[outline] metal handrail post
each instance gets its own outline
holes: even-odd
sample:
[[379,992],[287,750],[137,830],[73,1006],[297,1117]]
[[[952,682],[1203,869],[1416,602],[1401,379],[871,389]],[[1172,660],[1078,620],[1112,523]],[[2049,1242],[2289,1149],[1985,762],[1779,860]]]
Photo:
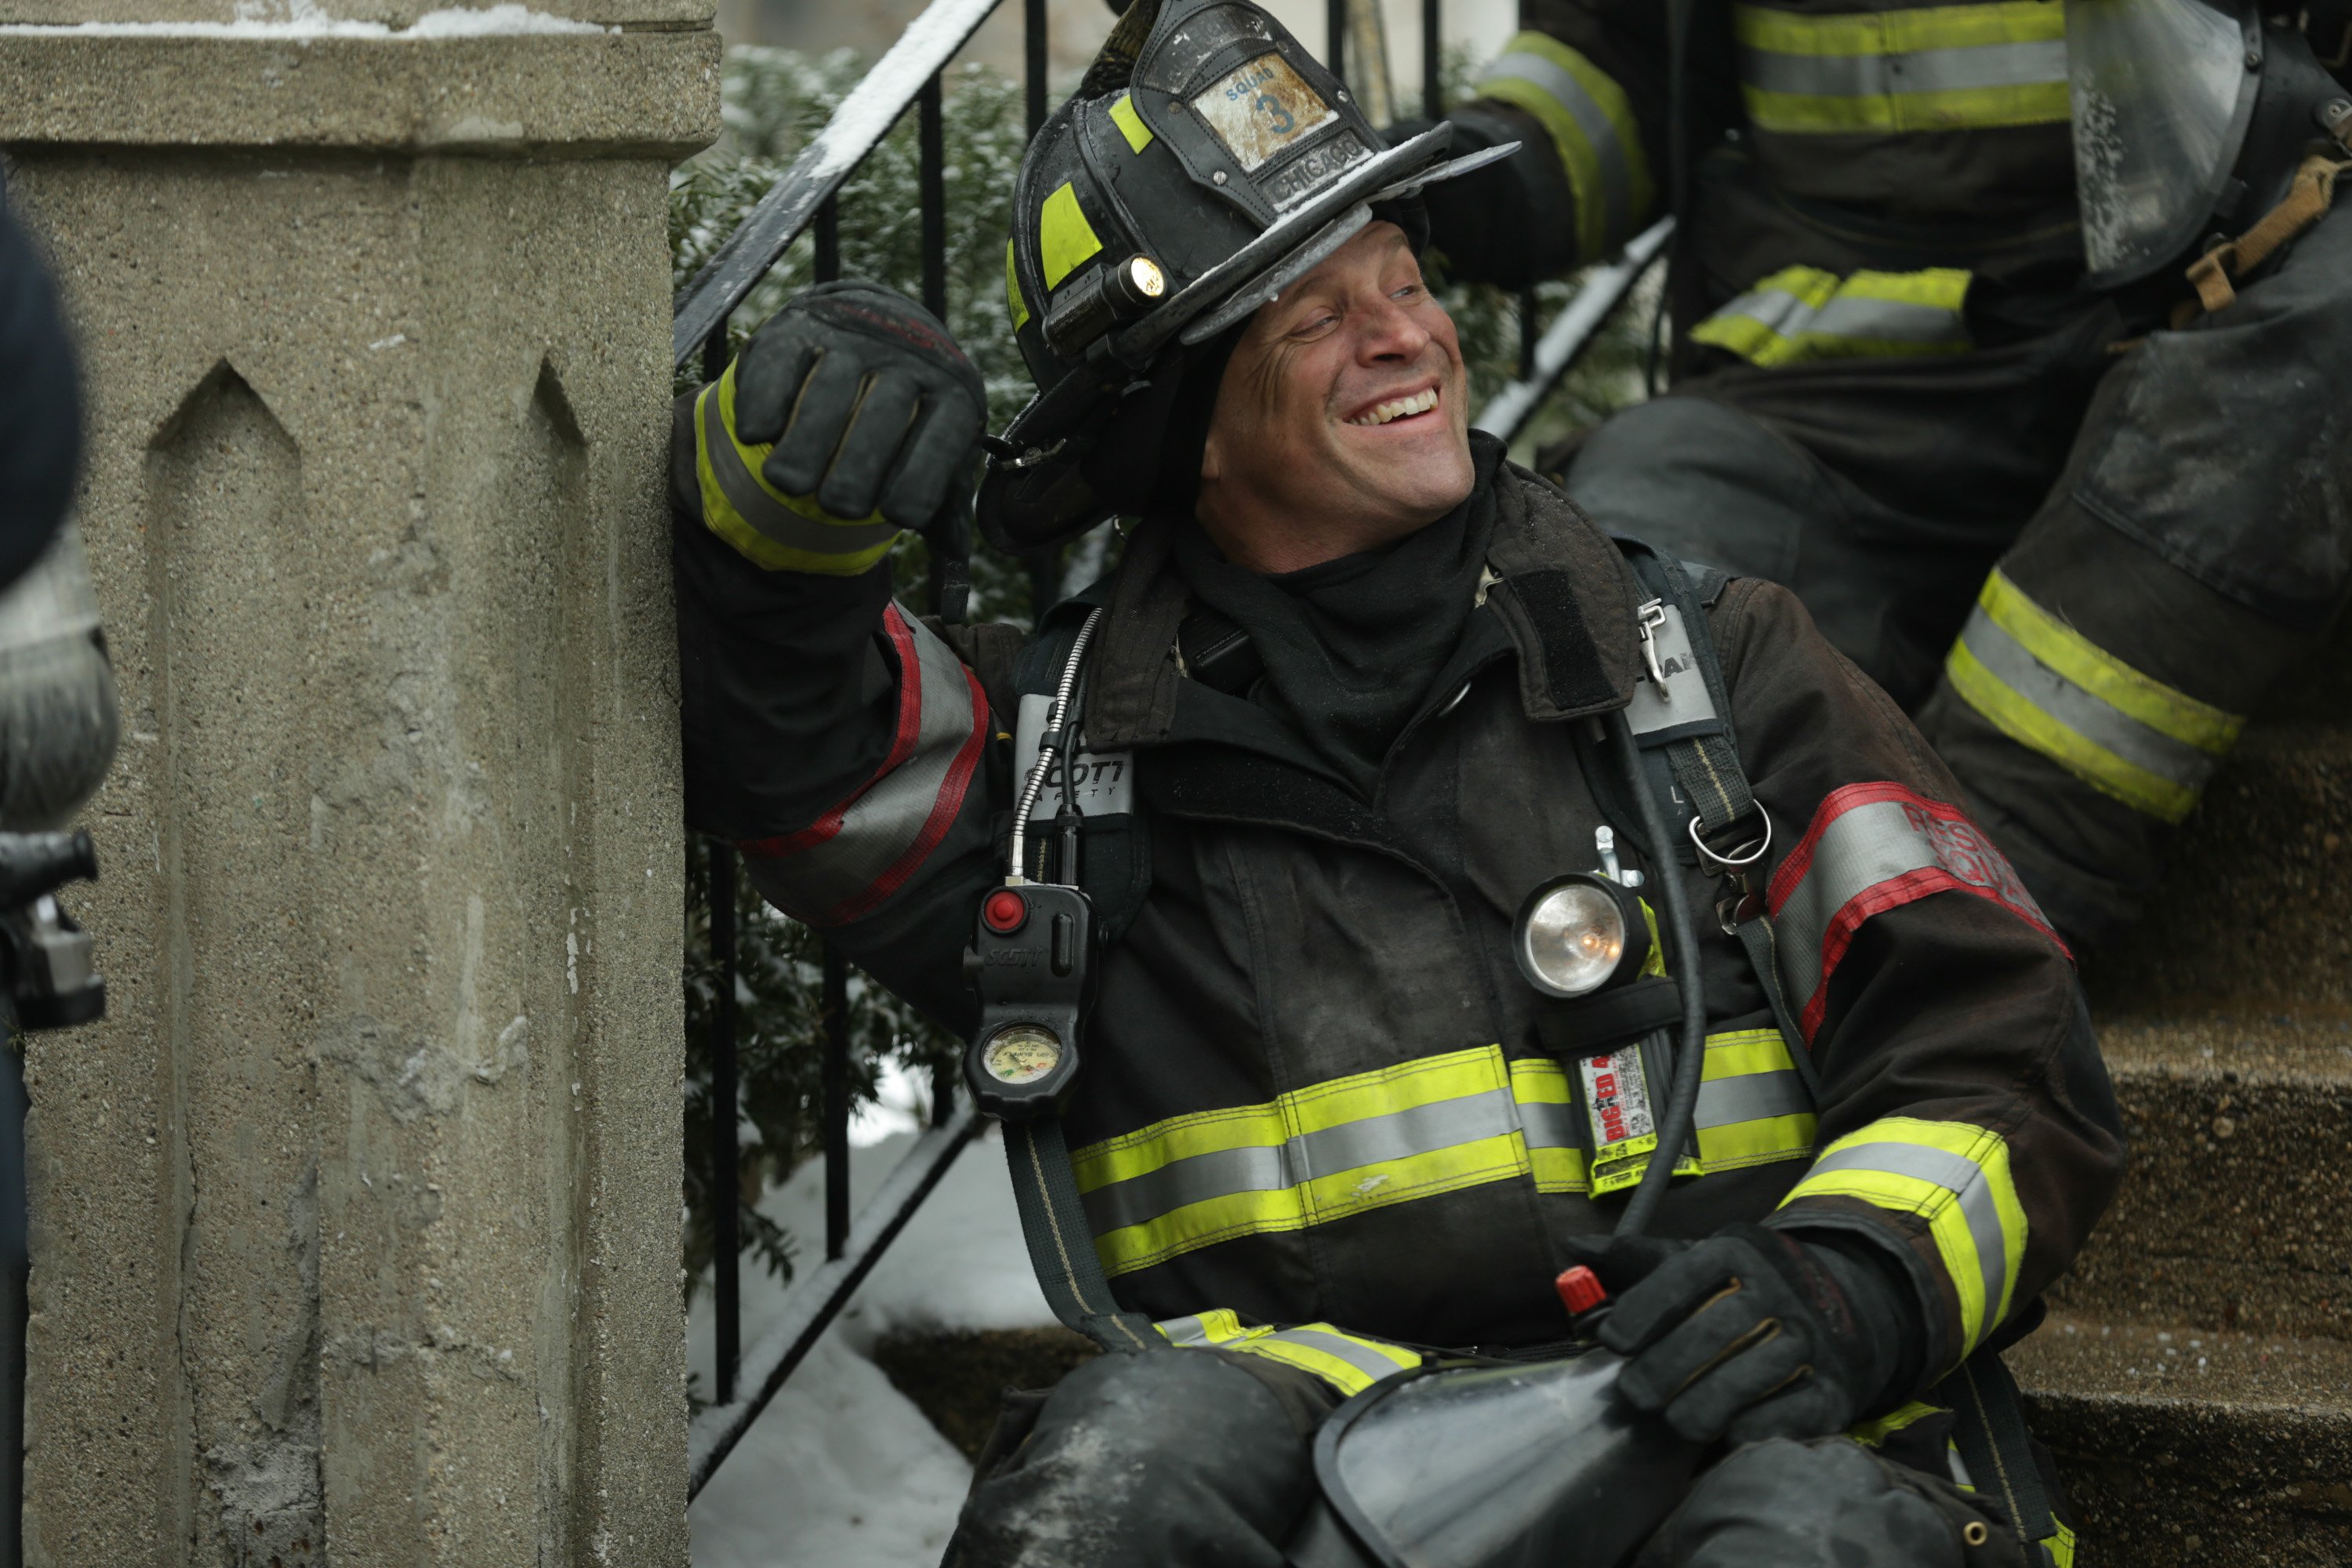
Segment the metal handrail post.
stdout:
[[733,1398],[740,1357],[740,1197],[736,987],[738,954],[735,929],[736,851],[732,844],[715,838],[708,840],[709,931],[718,973],[711,1026],[710,1169],[714,1225],[713,1241],[716,1383],[719,1404]]

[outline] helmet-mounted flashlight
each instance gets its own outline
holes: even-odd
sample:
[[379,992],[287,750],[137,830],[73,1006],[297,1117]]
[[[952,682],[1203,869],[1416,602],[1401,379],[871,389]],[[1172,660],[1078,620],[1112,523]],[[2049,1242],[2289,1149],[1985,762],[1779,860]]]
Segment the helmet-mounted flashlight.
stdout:
[[1569,873],[1537,886],[1523,903],[1514,923],[1513,952],[1522,974],[1538,992],[1558,998],[1579,998],[1641,970],[1650,950],[1649,930],[1633,893],[1604,877],[1589,873]]

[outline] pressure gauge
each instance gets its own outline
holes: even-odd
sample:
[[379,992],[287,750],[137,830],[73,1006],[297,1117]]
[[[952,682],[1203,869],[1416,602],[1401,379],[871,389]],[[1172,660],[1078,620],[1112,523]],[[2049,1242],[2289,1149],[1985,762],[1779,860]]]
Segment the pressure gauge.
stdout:
[[980,1063],[990,1078],[1005,1086],[1024,1086],[1045,1078],[1059,1065],[1063,1052],[1060,1039],[1050,1028],[1026,1023],[1007,1026],[997,1030],[982,1044]]

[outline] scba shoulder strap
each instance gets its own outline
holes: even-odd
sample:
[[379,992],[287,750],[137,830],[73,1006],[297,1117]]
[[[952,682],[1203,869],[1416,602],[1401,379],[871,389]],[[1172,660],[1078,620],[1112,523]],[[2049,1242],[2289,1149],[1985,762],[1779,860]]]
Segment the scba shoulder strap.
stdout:
[[[1099,755],[1086,750],[1077,721],[1089,635],[1103,611],[1097,608],[1066,636],[1039,637],[1024,652],[1014,670],[1018,704],[1014,763],[1022,799],[1014,819],[1004,826],[1010,886],[1032,876],[1077,889],[1079,909],[1093,907],[1074,958],[1081,978],[1095,961],[1104,929],[1101,889],[1129,906],[1115,912],[1122,928],[1142,899],[1130,860],[1115,854],[1136,842],[1131,753]],[[1009,1174],[1032,1266],[1043,1294],[1058,1321],[1108,1352],[1130,1352],[1172,1348],[1147,1317],[1119,1310],[1093,1242],[1057,1114],[1043,1107],[1026,1115],[1006,1114],[1003,1131]],[[1048,826],[1043,853],[1034,858],[1022,847],[1032,814]],[[1106,858],[1114,861],[1110,876],[1087,872]],[[983,1032],[991,1027],[983,982]],[[1085,1009],[1075,1012],[1082,1036]]]
[[1707,613],[1731,579],[1717,568],[1675,562],[1639,541],[1619,537],[1615,542],[1651,596],[1638,607],[1646,679],[1639,682],[1626,716],[1654,788],[1686,842],[1652,847],[1662,863],[1675,858],[1727,880],[1727,893],[1716,907],[1719,928],[1740,941],[1801,1079],[1818,1105],[1819,1079],[1780,981],[1774,930],[1759,884],[1769,864],[1773,827],[1739,763],[1727,689]]

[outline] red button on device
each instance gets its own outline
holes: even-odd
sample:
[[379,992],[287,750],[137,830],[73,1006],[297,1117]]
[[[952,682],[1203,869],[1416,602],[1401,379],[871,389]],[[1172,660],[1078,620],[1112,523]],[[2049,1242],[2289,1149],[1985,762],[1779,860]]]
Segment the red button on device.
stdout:
[[1564,1306],[1571,1316],[1578,1316],[1609,1300],[1609,1294],[1591,1268],[1577,1264],[1559,1274],[1556,1281],[1556,1288]]
[[1024,923],[1028,910],[1025,900],[1019,893],[1010,889],[999,889],[988,895],[983,903],[983,920],[990,929],[1000,933],[1009,933],[1016,931]]

